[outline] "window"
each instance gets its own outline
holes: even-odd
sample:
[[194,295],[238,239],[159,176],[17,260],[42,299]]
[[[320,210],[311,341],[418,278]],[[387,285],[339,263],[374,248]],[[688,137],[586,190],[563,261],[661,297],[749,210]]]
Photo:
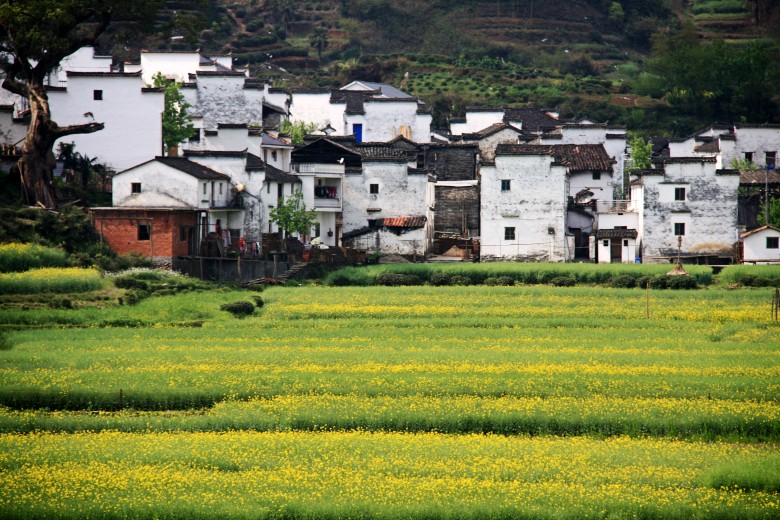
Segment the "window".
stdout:
[[425,167],[425,154],[423,153],[419,153],[416,158],[417,168],[421,169]]
[[207,183],[203,183],[203,195],[207,195]]
[[780,237],[767,237],[766,240],[766,249],[776,249],[780,248]]
[[279,199],[283,199],[284,195],[284,184],[282,183],[278,183],[277,186],[277,198]]
[[505,227],[504,232],[504,239],[507,240],[515,240],[515,227]]
[[267,184],[267,194],[270,194],[271,190],[271,184],[269,181]]
[[370,194],[378,194],[379,192],[379,185],[377,184],[370,184],[369,189]]
[[103,100],[103,91],[101,90],[93,90],[93,100]]
[[775,168],[776,160],[776,152],[774,151],[767,151],[766,154],[766,165],[767,169],[773,169]]
[[684,236],[685,234],[685,223],[675,223],[674,226],[674,235],[677,236]]
[[595,180],[600,180],[601,178],[601,172],[597,171],[594,171],[592,174],[592,179]]
[[277,151],[275,150],[273,150],[271,156],[272,154],[272,159],[275,163],[277,160]]
[[753,160],[753,152],[745,152],[744,154],[744,158],[746,162],[751,163]]
[[623,246],[626,247],[630,246],[629,245],[629,241],[628,240],[624,240],[623,242]]
[[355,141],[359,143],[362,142],[363,126],[362,124],[353,124],[353,133],[355,137]]
[[131,183],[131,193],[141,193],[141,183]]
[[223,193],[223,184],[221,181],[219,184],[219,194],[222,195]]
[[686,188],[682,187],[678,187],[676,188],[675,189],[674,196],[674,200],[677,201],[685,201],[686,199]]
[[179,241],[187,241],[188,233],[188,227],[186,226],[179,226]]
[[602,241],[603,247],[609,247],[610,245],[610,241],[606,239]]
[[140,241],[146,241],[150,240],[150,225],[146,224],[138,224],[137,231],[137,239]]
[[511,180],[504,179],[502,180],[501,181],[501,191],[503,192],[512,190],[511,189]]

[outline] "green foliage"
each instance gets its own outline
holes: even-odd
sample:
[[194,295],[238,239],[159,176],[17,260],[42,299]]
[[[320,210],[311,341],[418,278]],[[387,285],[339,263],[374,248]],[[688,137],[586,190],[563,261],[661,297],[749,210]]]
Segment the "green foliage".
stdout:
[[780,266],[776,265],[732,265],[727,267],[718,275],[717,280],[720,285],[739,284],[750,287],[780,287]]
[[780,227],[780,197],[769,197],[768,203],[769,207],[768,216],[768,222],[767,219],[767,205],[762,197],[759,207],[759,212],[757,218],[759,226],[768,225],[766,224],[776,227]]
[[450,284],[450,276],[445,273],[437,271],[432,273],[430,277],[430,281],[432,285],[437,286],[445,286]]
[[65,252],[60,249],[33,244],[13,243],[0,244],[0,272],[12,272],[25,271],[31,269],[43,267],[62,267],[66,265],[66,257]]
[[282,122],[281,133],[290,135],[291,141],[295,144],[302,144],[304,141],[304,137],[309,134],[318,130],[319,128],[317,124],[312,122],[294,121],[285,120]]
[[630,142],[631,153],[634,169],[649,169],[652,165],[651,161],[652,153],[652,142],[648,140],[648,141],[639,136],[635,136]]
[[179,84],[174,81],[169,81],[159,71],[153,78],[153,86],[159,88],[164,88],[164,109],[162,118],[163,132],[163,142],[167,148],[177,147],[180,143],[193,135],[195,131],[190,115],[187,113],[190,106],[185,100],[184,95],[181,93]]
[[235,316],[240,318],[248,316],[254,312],[255,306],[252,302],[246,301],[236,301],[220,305],[220,310],[229,312]]
[[420,285],[421,281],[418,277],[412,274],[394,273],[383,273],[376,277],[376,284],[384,286],[411,286]]
[[316,50],[318,57],[318,59],[321,63],[322,59],[322,52],[329,46],[328,32],[327,28],[320,26],[315,29],[311,34],[309,38],[310,46]]
[[735,157],[731,159],[730,168],[739,170],[744,171],[758,171],[758,166],[753,161],[746,159],[740,159]]
[[110,275],[109,278],[117,288],[126,289],[125,302],[131,305],[135,304],[146,298],[153,296],[165,296],[189,292],[206,290],[212,288],[211,285],[198,279],[187,277],[174,272],[148,268],[132,268],[127,270]]
[[625,17],[625,13],[622,6],[619,2],[612,2],[609,8],[608,17],[609,21],[616,24],[621,25],[623,24]]
[[99,271],[92,269],[70,268],[40,268],[18,273],[0,274],[0,294],[25,294],[48,293],[64,293],[93,291],[102,288],[102,279]]
[[633,277],[629,275],[620,275],[614,277],[610,279],[609,284],[610,287],[619,288],[634,288],[637,284],[637,280]]
[[313,210],[307,210],[303,200],[303,196],[300,191],[296,191],[284,200],[280,198],[276,207],[270,210],[269,214],[271,221],[278,225],[286,234],[295,233],[301,236],[307,236],[310,232],[312,227],[316,221],[316,212]]
[[737,489],[747,492],[761,492],[771,494],[780,493],[780,455],[772,454],[764,457],[754,458],[716,467],[708,472],[705,479],[713,489]]

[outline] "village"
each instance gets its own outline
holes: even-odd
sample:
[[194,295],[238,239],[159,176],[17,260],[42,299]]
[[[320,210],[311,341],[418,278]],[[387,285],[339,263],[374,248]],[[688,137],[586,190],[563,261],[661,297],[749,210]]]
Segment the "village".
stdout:
[[[323,250],[401,256],[410,259],[619,263],[667,263],[676,261],[714,265],[780,263],[780,228],[759,224],[759,208],[780,185],[775,163],[780,141],[780,126],[765,124],[714,125],[684,139],[654,140],[649,163],[636,168],[626,127],[588,120],[564,121],[554,109],[470,106],[462,118],[452,118],[448,129],[433,129],[431,111],[425,103],[392,85],[356,80],[338,89],[279,89],[233,65],[232,56],[176,51],[142,51],[139,62],[126,62],[118,70],[110,56],[98,55],[92,47],[84,47],[63,61],[57,73],[49,75],[47,89],[52,117],[61,124],[104,122],[105,130],[61,139],[112,170],[111,206],[90,208],[92,221],[103,239],[119,254],[136,253],[166,264],[178,258],[203,256],[261,258],[286,249],[272,209],[300,192],[302,205],[316,214],[312,227],[297,236],[307,259]],[[195,128],[195,135],[173,147],[164,147],[161,121],[165,89],[151,86],[158,74],[179,84]],[[13,163],[26,133],[26,99],[6,92],[0,103],[0,134],[5,168]],[[284,121],[312,128],[298,144],[283,129]]]

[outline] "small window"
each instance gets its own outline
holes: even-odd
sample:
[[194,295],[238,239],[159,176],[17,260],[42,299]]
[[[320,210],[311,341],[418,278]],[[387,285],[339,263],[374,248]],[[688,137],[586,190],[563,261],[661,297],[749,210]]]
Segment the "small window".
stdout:
[[207,183],[203,183],[203,195],[207,195]]
[[379,185],[377,184],[370,184],[370,194],[378,194],[379,192]]
[[753,159],[753,152],[745,152],[744,155],[745,162],[752,163]]
[[776,165],[776,152],[774,151],[770,151],[766,152],[766,165],[767,169],[774,169]]
[[593,171],[595,172],[592,172],[592,179],[595,180],[600,180],[601,178],[601,172],[597,171]]
[[629,241],[628,240],[624,240],[623,242],[623,246],[626,247],[630,246],[629,245]]
[[137,232],[137,236],[139,241],[146,241],[150,240],[150,226],[147,224],[138,224]]
[[504,234],[504,239],[507,240],[515,240],[515,227],[505,227]]
[[283,199],[284,195],[284,184],[282,183],[278,183],[277,186],[277,198],[279,199]]
[[603,247],[609,247],[610,245],[610,241],[606,239],[602,241]]
[[101,90],[93,90],[93,100],[103,100],[103,91]]
[[222,195],[223,193],[223,184],[221,181],[219,184],[219,194]]
[[684,236],[685,234],[685,223],[675,223],[674,226],[674,235],[677,236]]
[[270,194],[271,192],[271,184],[269,181],[267,184],[267,194]]
[[419,153],[416,158],[416,162],[418,170],[419,169],[421,169],[425,167],[425,154],[423,153]]
[[767,237],[766,240],[766,249],[776,249],[780,248],[780,237]]
[[674,196],[674,200],[677,201],[685,201],[686,199],[686,188],[682,187],[678,187],[676,188],[675,189]]
[[141,193],[141,183],[131,183],[131,193]]
[[187,241],[188,230],[188,226],[179,226],[179,241],[183,241],[181,242]]
[[503,192],[512,190],[511,189],[511,180],[506,179],[502,179],[504,180],[501,180],[501,191]]
[[277,160],[277,151],[275,150],[273,150],[271,156],[272,154],[272,159],[275,163]]

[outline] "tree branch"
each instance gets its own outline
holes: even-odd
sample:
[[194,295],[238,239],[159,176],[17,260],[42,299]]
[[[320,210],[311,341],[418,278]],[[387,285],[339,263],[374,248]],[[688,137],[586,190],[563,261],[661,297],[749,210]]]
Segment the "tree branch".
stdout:
[[13,79],[9,76],[4,79],[2,83],[2,88],[8,91],[28,99],[29,95],[29,90],[26,84],[20,82]]
[[70,125],[61,127],[59,126],[54,126],[51,130],[51,134],[55,140],[64,136],[76,134],[83,134],[92,133],[104,129],[104,123],[96,123],[91,123],[76,125]]
[[89,34],[80,38],[76,38],[59,52],[47,53],[46,57],[39,61],[33,69],[35,73],[40,73],[44,76],[51,70],[57,66],[65,57],[69,56],[84,46],[94,46],[97,40],[109,25],[112,17],[112,9],[107,9],[104,11],[96,11],[90,9],[82,12],[76,19],[75,23],[68,27],[62,29],[62,36],[66,36],[81,24],[86,22],[95,15],[99,16],[99,20],[94,30]]

